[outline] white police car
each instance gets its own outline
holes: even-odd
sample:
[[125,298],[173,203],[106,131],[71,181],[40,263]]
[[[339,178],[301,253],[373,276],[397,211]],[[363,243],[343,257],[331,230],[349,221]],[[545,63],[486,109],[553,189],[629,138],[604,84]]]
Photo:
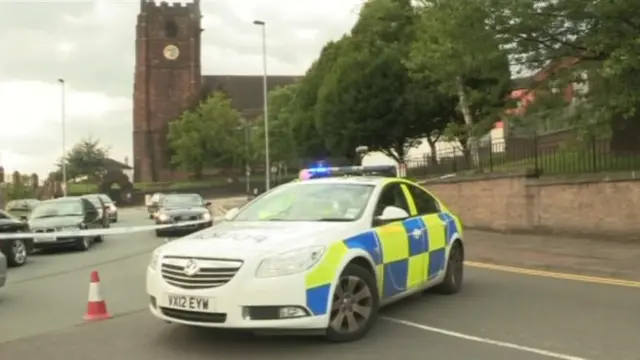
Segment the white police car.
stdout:
[[147,291],[150,296],[150,311],[157,317],[166,321],[194,326],[249,329],[258,332],[275,330],[320,333],[332,341],[351,341],[362,337],[375,323],[379,307],[432,287],[444,294],[458,293],[462,286],[464,253],[461,222],[437,199],[417,184],[400,178],[359,176],[321,178],[282,185],[260,196],[240,209],[230,210],[225,220],[209,228],[161,246],[154,251],[147,272]]

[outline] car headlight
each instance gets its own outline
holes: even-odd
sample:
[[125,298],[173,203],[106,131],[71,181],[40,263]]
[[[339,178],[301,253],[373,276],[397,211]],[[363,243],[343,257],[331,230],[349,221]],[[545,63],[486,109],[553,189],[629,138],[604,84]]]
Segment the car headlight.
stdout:
[[256,275],[257,277],[262,278],[276,277],[294,274],[307,270],[320,261],[325,251],[325,247],[319,246],[315,246],[289,251],[284,253],[269,257],[263,260],[258,268]]
[[207,221],[211,220],[211,214],[209,213],[204,213],[202,217],[203,220]]
[[113,212],[117,211],[117,207],[113,204],[111,204],[109,205],[109,209],[112,213]]
[[152,254],[149,265],[149,268],[153,270],[156,270],[158,266],[161,257],[161,253],[160,248],[156,248]]
[[167,214],[163,213],[157,213],[156,215],[156,219],[160,221],[165,221],[169,220],[169,216]]

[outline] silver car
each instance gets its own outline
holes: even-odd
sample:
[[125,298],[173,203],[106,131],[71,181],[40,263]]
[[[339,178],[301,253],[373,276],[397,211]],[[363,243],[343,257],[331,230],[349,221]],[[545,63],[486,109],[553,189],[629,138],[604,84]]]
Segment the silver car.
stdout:
[[4,286],[6,282],[7,274],[7,260],[5,256],[0,251],[0,288]]

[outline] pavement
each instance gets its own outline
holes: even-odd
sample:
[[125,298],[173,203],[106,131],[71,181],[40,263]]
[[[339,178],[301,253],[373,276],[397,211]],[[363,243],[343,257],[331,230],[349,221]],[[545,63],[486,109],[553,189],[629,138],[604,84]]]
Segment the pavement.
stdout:
[[[239,332],[191,328],[159,321],[148,313],[144,282],[145,270],[151,251],[164,242],[150,233],[141,233],[135,236],[112,236],[86,253],[64,252],[35,256],[27,266],[10,271],[9,283],[0,292],[0,359],[19,358],[57,360],[75,357],[90,360],[130,359],[134,360],[203,359],[301,359],[361,359],[401,357],[423,358],[427,353],[431,357],[449,360],[530,360],[553,359],[576,360],[638,360],[640,352],[638,337],[640,287],[619,286],[613,281],[597,283],[586,278],[581,281],[560,279],[549,274],[533,276],[525,272],[505,271],[467,266],[464,291],[454,296],[443,296],[430,293],[414,296],[384,309],[379,323],[364,340],[347,344],[327,344],[315,338],[299,337],[259,337]],[[100,271],[103,295],[114,318],[103,322],[83,323],[82,316],[85,311],[90,270]],[[479,243],[489,244],[493,258],[497,257],[496,237],[481,238],[492,234],[468,232],[469,254],[480,258]],[[143,210],[122,210],[118,227],[150,223]],[[525,256],[527,247],[505,249],[511,257]],[[226,209],[237,206],[231,202],[220,205]],[[513,242],[533,241],[509,236]]]

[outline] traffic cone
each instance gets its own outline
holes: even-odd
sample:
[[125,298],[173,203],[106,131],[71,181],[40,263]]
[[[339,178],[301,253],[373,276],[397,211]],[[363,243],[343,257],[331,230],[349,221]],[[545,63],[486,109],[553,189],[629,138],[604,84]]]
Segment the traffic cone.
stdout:
[[105,300],[103,300],[101,295],[100,288],[100,279],[97,271],[92,271],[90,281],[88,299],[87,310],[83,318],[84,320],[89,321],[95,321],[108,319],[112,316],[108,312]]

